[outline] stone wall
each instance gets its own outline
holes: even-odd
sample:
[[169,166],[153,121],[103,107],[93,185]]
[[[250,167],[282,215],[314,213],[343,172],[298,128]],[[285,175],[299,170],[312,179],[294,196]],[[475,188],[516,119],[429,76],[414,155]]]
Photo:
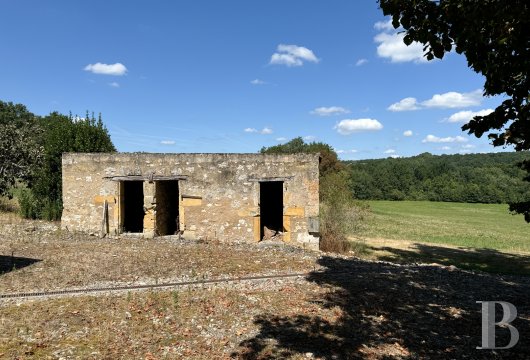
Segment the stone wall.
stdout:
[[[162,179],[178,179],[178,195],[179,227],[186,237],[226,242],[239,241],[255,242],[260,240],[260,181],[283,181],[283,241],[314,248],[318,246],[318,238],[312,235],[318,231],[319,197],[319,176],[318,167],[319,159],[317,154],[266,155],[262,154],[149,154],[145,153],[85,154],[68,153],[63,155],[62,163],[63,181],[63,205],[62,228],[99,234],[104,228],[111,235],[119,235],[122,231],[121,227],[124,208],[120,181],[134,178],[143,179],[144,213],[143,236],[150,237],[157,235],[157,214],[156,183]],[[108,212],[103,209],[106,203]]]

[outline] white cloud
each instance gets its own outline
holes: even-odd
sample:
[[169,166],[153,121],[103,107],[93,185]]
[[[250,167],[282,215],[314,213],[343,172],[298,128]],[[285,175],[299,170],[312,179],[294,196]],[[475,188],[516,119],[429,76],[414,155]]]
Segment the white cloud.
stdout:
[[387,150],[383,152],[386,154],[393,154],[397,151],[396,150],[392,149],[387,149]]
[[408,137],[409,137],[413,136],[413,132],[411,130],[407,130],[403,132],[403,136]]
[[316,138],[316,136],[310,135],[306,135],[308,136],[305,136],[304,135],[303,140],[310,142],[310,141],[314,141]]
[[465,149],[463,149],[458,152],[461,154],[467,154],[471,153],[471,150]]
[[287,138],[283,137],[279,137],[275,139],[275,140],[279,142],[283,142],[287,141]]
[[304,65],[304,61],[317,63],[320,61],[315,55],[312,50],[301,46],[280,44],[277,48],[277,52],[272,55],[269,63],[275,65],[285,65],[289,67],[300,66]]
[[316,108],[309,113],[320,116],[328,116],[335,115],[346,114],[350,112],[349,110],[342,107],[334,106],[330,106],[332,107],[320,107]]
[[395,30],[392,24],[392,19],[385,21],[379,21],[374,24],[374,28],[377,30],[388,31],[393,31]]
[[339,154],[353,154],[358,152],[359,151],[355,149],[352,149],[348,150],[337,150],[336,153]]
[[401,155],[393,154],[394,155],[390,155],[390,157],[396,159],[397,158],[401,158],[402,156]]
[[[414,97],[408,97],[401,100],[400,101],[389,106],[387,110],[395,112],[402,111],[409,111],[428,108],[437,108],[441,109],[448,108],[457,108],[480,105],[483,99],[481,90],[478,89],[474,91],[466,93],[454,92],[454,91],[441,94],[436,94],[430,99],[420,102]],[[453,120],[448,120],[451,122],[455,122],[460,121],[461,118],[467,116],[467,113],[463,112],[455,113]],[[484,111],[488,111],[492,109],[481,110]]]
[[408,46],[403,43],[404,33],[388,33],[384,32],[375,36],[374,41],[379,44],[377,47],[377,53],[379,57],[388,58],[393,63],[406,62],[410,62],[412,61],[417,63],[422,62],[427,62],[426,58],[423,55],[423,47],[420,43],[414,42]]
[[447,146],[444,146],[439,149],[442,150],[446,151],[451,150],[451,147]]
[[481,104],[482,98],[482,91],[479,89],[468,93],[449,92],[442,94],[436,94],[430,99],[422,102],[421,105],[428,108],[459,108],[463,107],[476,106]]
[[419,108],[418,103],[416,98],[412,97],[408,97],[403,99],[398,102],[391,105],[387,108],[387,110],[395,112],[406,111],[418,110]]
[[247,133],[253,133],[268,134],[272,134],[273,132],[273,130],[271,128],[265,127],[261,130],[259,130],[255,128],[252,128],[248,127],[250,128],[245,128],[243,131]]
[[97,62],[99,63],[91,64],[85,66],[84,70],[91,72],[95,74],[101,74],[106,75],[121,76],[126,74],[128,70],[124,65],[120,63],[110,64],[106,64]]
[[442,138],[432,135],[427,135],[427,137],[421,141],[423,142],[421,143],[453,143],[457,142],[458,143],[466,142],[469,140],[468,139],[462,136],[450,137],[446,137]]
[[424,56],[423,45],[417,42],[412,42],[408,47],[403,41],[405,34],[402,28],[394,29],[391,19],[388,21],[375,23],[374,28],[381,32],[374,37],[374,41],[378,44],[377,49],[377,53],[379,57],[390,59],[391,63],[408,62],[427,62],[427,60]]
[[255,79],[249,82],[253,85],[263,85],[268,83],[264,81],[259,79]]
[[357,61],[355,64],[355,66],[361,66],[369,62],[368,61],[368,60],[364,58],[362,58],[358,60]]
[[476,116],[484,116],[489,114],[493,112],[495,110],[491,109],[486,109],[474,112],[469,110],[461,111],[451,115],[448,119],[447,121],[451,123],[466,123],[468,122]]
[[160,143],[163,145],[174,145],[176,142],[172,140],[162,140]]
[[366,119],[345,119],[340,121],[334,128],[339,134],[343,135],[347,135],[358,132],[367,131],[375,131],[380,130],[384,127],[380,122],[375,119],[364,118]]
[[270,64],[285,65],[289,67],[299,66],[303,66],[303,62],[299,59],[291,55],[287,54],[280,54],[276,53],[271,56]]
[[108,85],[112,87],[119,88],[120,86],[120,84],[116,82],[112,82],[108,84]]
[[471,144],[466,144],[462,145],[462,148],[466,149],[470,149],[475,148],[475,145]]

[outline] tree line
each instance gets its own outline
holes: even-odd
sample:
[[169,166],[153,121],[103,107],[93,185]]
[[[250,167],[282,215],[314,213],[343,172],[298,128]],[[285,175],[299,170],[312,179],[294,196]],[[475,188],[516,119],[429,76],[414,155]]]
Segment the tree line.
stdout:
[[527,158],[526,152],[504,152],[498,153],[455,155],[444,155],[438,156],[427,153],[408,158],[394,158],[354,161],[346,161],[351,179],[351,189],[357,199],[387,200],[423,200],[453,202],[484,203],[516,203],[530,199],[530,185],[522,179],[526,173],[518,164]]
[[[424,55],[427,60],[442,59],[446,53],[454,51],[465,56],[469,67],[476,72],[484,76],[485,82],[483,88],[485,96],[503,95],[504,99],[491,114],[475,117],[462,126],[462,130],[479,137],[486,136],[494,146],[512,145],[516,151],[530,151],[530,78],[529,74],[530,34],[527,30],[530,25],[530,7],[525,0],[486,0],[446,0],[442,1],[420,0],[378,0],[381,9],[386,16],[392,16],[392,26],[403,33],[403,41],[407,46],[416,41],[423,45]],[[510,203],[510,210],[524,215],[526,221],[530,223],[530,198]],[[524,159],[519,166],[526,172],[525,180],[530,182],[530,159]]]
[[16,104],[0,101],[0,195],[10,197],[17,196],[21,213],[26,218],[39,218],[49,220],[59,220],[62,212],[62,152],[112,152],[116,151],[100,114],[97,119],[94,114],[87,113],[84,118],[70,114],[66,115],[55,112],[45,116],[39,116],[32,113],[22,104]]

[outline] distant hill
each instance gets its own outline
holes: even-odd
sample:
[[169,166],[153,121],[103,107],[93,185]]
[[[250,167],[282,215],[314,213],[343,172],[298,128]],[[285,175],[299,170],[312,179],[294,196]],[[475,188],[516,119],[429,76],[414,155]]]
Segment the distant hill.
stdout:
[[505,203],[516,202],[530,199],[530,183],[522,180],[525,172],[517,167],[517,163],[530,156],[529,152],[505,152],[499,153],[455,155],[433,155],[429,153],[424,153],[413,157],[392,159],[394,158],[353,161],[346,161],[352,182],[352,189],[356,198],[360,199],[383,200],[424,200],[454,202],[487,203]]

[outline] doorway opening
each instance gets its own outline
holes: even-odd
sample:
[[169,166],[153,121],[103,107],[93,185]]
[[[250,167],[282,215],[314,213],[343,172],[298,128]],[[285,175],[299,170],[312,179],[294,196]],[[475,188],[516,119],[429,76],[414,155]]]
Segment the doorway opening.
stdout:
[[157,181],[155,190],[156,202],[156,222],[157,234],[161,236],[168,235],[175,235],[179,230],[179,188],[177,180],[166,180],[162,181]]
[[143,232],[144,210],[144,202],[143,181],[122,181],[121,186],[122,190],[121,194],[123,201],[121,209],[122,217],[122,225],[123,232],[135,233],[139,233]]
[[265,227],[276,232],[283,231],[283,181],[266,181],[264,182],[260,182],[260,218],[261,224],[260,235],[260,239],[263,239]]

